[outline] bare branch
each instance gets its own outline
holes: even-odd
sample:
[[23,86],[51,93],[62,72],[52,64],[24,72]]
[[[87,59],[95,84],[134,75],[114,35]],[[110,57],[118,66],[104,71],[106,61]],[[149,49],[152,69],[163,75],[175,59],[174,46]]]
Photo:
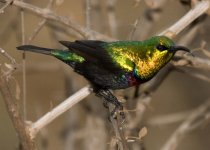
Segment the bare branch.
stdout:
[[22,118],[17,105],[14,98],[13,97],[7,82],[6,78],[5,78],[1,76],[0,79],[0,90],[3,97],[3,99],[5,103],[9,114],[14,126],[16,131],[18,134],[21,144],[22,145],[24,150],[35,150],[35,144],[32,137],[30,135],[29,129],[24,122],[23,118]]
[[107,5],[107,9],[108,21],[110,29],[111,35],[116,38],[117,36],[117,20],[115,12],[115,5],[117,1],[118,0],[108,0],[106,1]]
[[176,66],[187,66],[200,69],[208,71],[210,70],[210,63],[209,59],[202,58],[197,56],[195,57],[194,57],[187,55],[183,54],[179,54],[178,56],[178,54],[173,58],[178,58],[178,60],[175,60],[177,61],[172,63]]
[[[81,26],[69,19],[68,18],[59,16],[50,11],[45,9],[41,9],[32,5],[18,1],[14,1],[14,5],[30,11],[49,20],[56,21],[68,26],[72,28],[79,33],[85,37],[88,37],[93,35],[98,39],[104,39],[111,40],[111,38],[101,34],[95,31],[91,30],[88,29]],[[165,35],[169,37],[173,37],[175,36],[183,30],[188,25],[194,20],[201,15],[207,11],[209,7],[209,1],[200,1],[202,2],[198,2],[193,9],[192,9],[184,16],[172,26],[168,29],[161,33],[160,35]]]
[[23,150],[35,150],[35,144],[32,137],[30,135],[29,129],[27,125],[25,123],[23,117],[22,117],[15,99],[10,89],[9,84],[9,79],[12,73],[16,67],[15,66],[17,65],[15,61],[6,51],[1,48],[0,47],[0,52],[7,58],[8,58],[10,62],[11,62],[13,67],[8,69],[9,74],[2,74],[3,71],[2,71],[0,67],[0,91],[6,106],[11,119],[13,123],[15,129],[18,134],[18,136],[20,140],[21,145],[23,148]]
[[[143,18],[141,15],[136,21],[140,22],[138,24],[139,28],[137,28],[135,29],[135,24],[137,23],[134,23],[134,28],[132,28],[136,30],[136,34],[134,34],[134,39],[142,40],[146,38],[153,32],[156,21],[157,22],[161,19],[162,11],[164,8],[165,2],[169,0],[144,0],[148,7],[144,12]],[[134,30],[131,32],[132,33]]]
[[90,14],[91,7],[90,2],[90,0],[87,0],[85,1],[86,5],[86,25],[87,29],[90,29],[91,26],[90,21],[91,21]]
[[[206,113],[207,114],[209,115],[210,111],[210,99],[209,99],[205,102],[191,113],[189,117],[181,124],[171,136],[169,139],[161,149],[162,150],[175,150],[178,145],[187,133],[195,129],[201,125],[207,121],[209,121],[210,117],[206,117]],[[193,125],[197,124],[196,127]]]
[[[119,150],[128,150],[128,147],[127,142],[124,135],[123,126],[122,128],[123,122],[121,121],[121,117],[119,113],[117,113],[117,117],[115,120],[111,115],[110,119],[115,133],[116,138],[116,142],[119,148]],[[113,110],[112,104],[107,105],[109,106],[109,108],[110,114]]]
[[137,27],[140,21],[139,19],[136,19],[133,25],[133,27],[130,33],[128,38],[129,40],[133,40],[134,35],[137,29]]
[[[27,104],[25,103],[27,103],[26,98],[27,93],[26,82],[26,54],[24,50],[22,53],[22,69],[23,67],[22,71],[23,75],[22,73],[22,82],[23,88],[22,86],[23,96],[23,114],[25,121],[27,117],[27,107],[26,109]],[[24,45],[26,40],[25,33],[25,16],[23,8],[21,11],[21,17],[20,15],[21,19],[20,17],[21,21],[21,34],[22,40],[21,38],[22,42],[21,40],[22,45]],[[20,0],[22,1],[24,0]]]
[[181,73],[185,73],[191,76],[199,79],[210,83],[210,78],[200,73],[194,72],[192,74],[192,71],[188,71],[188,70],[181,68],[176,68],[178,67],[174,68],[178,71],[183,72]]
[[27,42],[28,43],[30,43],[38,34],[44,26],[47,20],[46,19],[42,19],[39,23],[37,27],[29,38]]
[[4,6],[0,9],[0,14],[5,12],[3,11],[14,1],[12,0],[8,0]]
[[47,19],[48,20],[55,21],[67,26],[73,29],[79,33],[85,38],[89,38],[88,37],[93,35],[98,39],[105,39],[109,40],[112,39],[108,37],[95,31],[88,29],[84,27],[83,27],[77,23],[66,17],[62,17],[57,15],[48,9],[42,9],[37,7],[33,5],[31,5],[17,0],[13,2],[13,6],[14,5],[21,8],[25,9],[34,13],[37,14],[37,15]]
[[16,60],[4,50],[5,49],[0,48],[0,53],[4,56],[15,66],[17,65]]
[[[44,19],[42,19],[39,23],[37,27],[29,38],[27,42],[28,43],[30,43],[38,34],[44,26],[46,24],[47,20],[45,17]],[[49,1],[46,8],[47,9],[51,10],[51,9],[53,6],[54,0],[49,0]]]
[[171,65],[168,65],[155,77],[153,79],[146,83],[141,87],[142,91],[141,96],[136,99],[137,100],[136,111],[135,110],[136,115],[135,115],[136,117],[131,118],[132,122],[129,122],[128,127],[131,128],[137,127],[139,123],[140,123],[147,108],[150,103],[151,103],[152,97],[153,92],[157,89],[162,82],[171,71],[172,67]]
[[184,120],[194,111],[190,110],[189,111],[179,112],[171,114],[164,115],[158,116],[155,117],[150,119],[147,121],[149,125],[155,126],[166,125],[179,122]]
[[7,71],[3,71],[2,67],[1,69],[0,67],[0,73],[2,73],[2,77],[6,77],[8,79],[15,70],[17,69],[18,65],[13,57],[7,53],[4,49],[0,48],[0,54],[1,54],[7,58],[11,63],[11,65],[9,64],[5,64],[6,68],[7,66]]
[[179,34],[183,29],[184,29],[192,22],[197,18],[203,14],[209,9],[210,3],[210,2],[205,0],[200,2],[199,2],[195,5],[196,6],[189,11],[189,12],[173,25],[169,28],[161,33],[160,35],[165,35],[172,38]]
[[43,128],[50,123],[56,118],[65,112],[73,106],[82,100],[90,94],[92,90],[91,90],[90,86],[85,86],[87,87],[84,87],[74,94],[65,100],[51,111],[46,114],[34,123],[32,125],[30,129],[32,138],[33,137],[35,137],[38,132]]

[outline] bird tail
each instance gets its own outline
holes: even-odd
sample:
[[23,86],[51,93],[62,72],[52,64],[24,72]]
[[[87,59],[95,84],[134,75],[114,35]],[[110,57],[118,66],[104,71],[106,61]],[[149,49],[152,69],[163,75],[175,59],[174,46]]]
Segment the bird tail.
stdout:
[[23,50],[32,52],[39,53],[47,55],[49,55],[53,56],[69,65],[73,68],[75,69],[75,66],[78,64],[82,63],[84,60],[85,59],[80,56],[76,54],[69,50],[61,50],[46,48],[30,45],[22,45],[17,47],[18,50]]
[[30,45],[20,45],[22,46],[18,46],[17,49],[20,50],[29,51],[37,53],[41,53],[47,55],[52,55],[52,51],[56,50],[54,49],[46,48]]

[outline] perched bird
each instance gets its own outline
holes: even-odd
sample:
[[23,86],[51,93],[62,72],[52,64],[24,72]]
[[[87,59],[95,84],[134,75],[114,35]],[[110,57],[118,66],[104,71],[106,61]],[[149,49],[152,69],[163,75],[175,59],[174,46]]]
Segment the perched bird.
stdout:
[[18,50],[22,50],[35,52],[53,56],[59,59],[67,64],[73,68],[75,72],[85,77],[92,84],[94,91],[98,96],[103,97],[106,101],[111,103],[115,105],[114,109],[111,113],[113,116],[117,110],[122,110],[123,108],[121,103],[117,99],[109,90],[123,89],[143,83],[149,80],[158,73],[158,71],[170,61],[174,55],[176,51],[180,50],[190,52],[188,48],[181,46],[176,46],[174,42],[170,39],[164,36],[156,36],[144,41],[124,41],[108,42],[93,40],[77,40],[74,42],[64,41],[60,41],[60,43],[69,49],[64,50],[52,49],[48,48],[44,48],[31,45],[24,45],[17,47]]

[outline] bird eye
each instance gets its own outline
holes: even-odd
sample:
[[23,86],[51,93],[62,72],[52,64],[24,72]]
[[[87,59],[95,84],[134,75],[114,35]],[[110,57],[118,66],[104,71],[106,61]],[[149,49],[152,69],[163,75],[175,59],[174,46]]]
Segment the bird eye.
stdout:
[[160,44],[156,46],[157,49],[161,51],[169,49],[165,46]]

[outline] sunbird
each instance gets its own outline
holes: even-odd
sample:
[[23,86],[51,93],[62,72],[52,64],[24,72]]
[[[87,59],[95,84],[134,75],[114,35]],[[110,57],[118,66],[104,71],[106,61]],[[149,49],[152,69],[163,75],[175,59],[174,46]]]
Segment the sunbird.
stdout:
[[74,69],[75,72],[83,76],[92,84],[93,90],[97,96],[104,98],[105,101],[114,104],[115,107],[111,113],[111,116],[115,115],[118,110],[120,110],[120,114],[124,115],[123,111],[123,107],[116,97],[112,94],[111,90],[123,89],[141,84],[148,81],[156,75],[160,70],[163,67],[170,61],[176,52],[180,50],[183,51],[190,52],[190,50],[183,46],[178,46],[169,38],[165,36],[155,36],[143,41],[120,41],[108,42],[96,40],[77,40],[73,42],[67,41],[58,41],[63,45],[69,49],[62,50],[46,48],[30,45],[24,45],[17,47],[18,50],[22,50],[34,52],[53,56],[67,64]]

